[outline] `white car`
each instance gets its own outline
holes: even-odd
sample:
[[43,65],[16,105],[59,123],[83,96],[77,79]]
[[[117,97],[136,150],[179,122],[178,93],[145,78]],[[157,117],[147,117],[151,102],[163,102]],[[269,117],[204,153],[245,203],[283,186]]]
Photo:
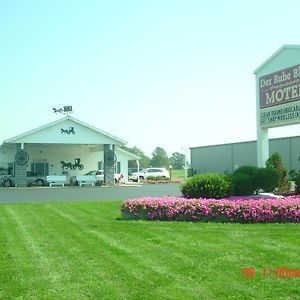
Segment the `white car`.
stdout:
[[[95,182],[100,184],[101,186],[104,182],[104,170],[93,170],[83,175],[86,175],[95,176]],[[73,185],[77,185],[78,183],[75,175],[70,178],[70,184]],[[121,174],[115,174],[114,176],[116,184],[118,182],[121,176]]]
[[170,178],[170,174],[169,171],[164,168],[147,168],[141,172],[136,172],[129,176],[129,180],[135,181],[147,179],[150,177],[161,177]]

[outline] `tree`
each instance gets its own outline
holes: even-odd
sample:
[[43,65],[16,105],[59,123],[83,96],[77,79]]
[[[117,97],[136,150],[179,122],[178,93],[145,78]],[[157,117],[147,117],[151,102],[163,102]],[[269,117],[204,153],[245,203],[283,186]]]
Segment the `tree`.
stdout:
[[278,152],[275,152],[268,158],[265,164],[266,164],[266,167],[273,168],[277,170],[279,172],[280,176],[279,186],[278,188],[279,192],[287,192],[288,190],[288,182],[286,179],[286,177],[287,173],[285,168],[284,167],[283,162],[281,156]]
[[181,153],[177,152],[174,152],[170,158],[170,164],[172,165],[173,169],[175,169],[179,170],[184,168],[185,164],[185,155]]
[[169,168],[170,163],[166,152],[163,148],[159,147],[156,147],[152,153],[152,157],[150,161],[150,165],[153,167],[164,167]]
[[[129,147],[123,146],[120,148],[122,148],[127,151],[140,157],[139,164],[141,168],[146,168],[150,166],[150,159],[148,156],[147,157],[143,151],[135,146],[133,147]],[[136,168],[137,166],[137,164],[135,160],[132,160],[128,161],[128,167],[131,168]]]
[[284,169],[281,156],[280,156],[279,152],[274,152],[267,160],[265,164],[266,164],[266,167],[276,168],[274,169],[282,168]]

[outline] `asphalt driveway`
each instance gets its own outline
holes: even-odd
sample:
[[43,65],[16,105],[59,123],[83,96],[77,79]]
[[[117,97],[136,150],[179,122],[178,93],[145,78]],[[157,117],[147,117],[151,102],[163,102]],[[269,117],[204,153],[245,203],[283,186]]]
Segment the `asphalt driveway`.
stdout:
[[168,183],[170,184],[148,184],[127,186],[97,187],[84,186],[80,187],[76,186],[56,187],[46,187],[6,188],[0,187],[0,203],[9,203],[32,202],[53,202],[76,201],[126,200],[138,197],[153,196],[181,196],[180,188],[180,184]]

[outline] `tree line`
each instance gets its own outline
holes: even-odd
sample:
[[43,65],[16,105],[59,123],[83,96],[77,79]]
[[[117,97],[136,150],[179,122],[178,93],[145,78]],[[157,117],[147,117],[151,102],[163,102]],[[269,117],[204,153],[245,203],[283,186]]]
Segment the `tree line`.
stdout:
[[[151,154],[151,157],[149,157],[140,149],[134,146],[135,147],[130,147],[122,146],[123,149],[140,157],[139,163],[141,168],[156,167],[164,167],[168,169],[169,169],[171,165],[173,169],[184,169],[185,163],[185,155],[179,152],[173,152],[171,156],[169,158],[165,150],[161,147],[156,147]],[[136,161],[129,161],[128,163],[128,167],[131,168],[135,168],[138,166],[137,165]]]

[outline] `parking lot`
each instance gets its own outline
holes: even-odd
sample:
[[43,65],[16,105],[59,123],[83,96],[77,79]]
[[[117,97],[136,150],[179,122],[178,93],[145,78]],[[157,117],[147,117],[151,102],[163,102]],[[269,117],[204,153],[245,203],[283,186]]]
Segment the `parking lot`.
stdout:
[[20,187],[16,188],[14,187],[8,188],[0,187],[0,203],[40,202],[53,202],[76,201],[92,201],[115,200],[124,200],[139,197],[154,196],[152,197],[163,196],[181,196],[180,188],[180,184],[170,183],[168,184],[147,184],[135,185],[113,186],[97,186],[93,187],[89,186],[77,187],[79,186],[51,187],[27,187],[22,188]]

